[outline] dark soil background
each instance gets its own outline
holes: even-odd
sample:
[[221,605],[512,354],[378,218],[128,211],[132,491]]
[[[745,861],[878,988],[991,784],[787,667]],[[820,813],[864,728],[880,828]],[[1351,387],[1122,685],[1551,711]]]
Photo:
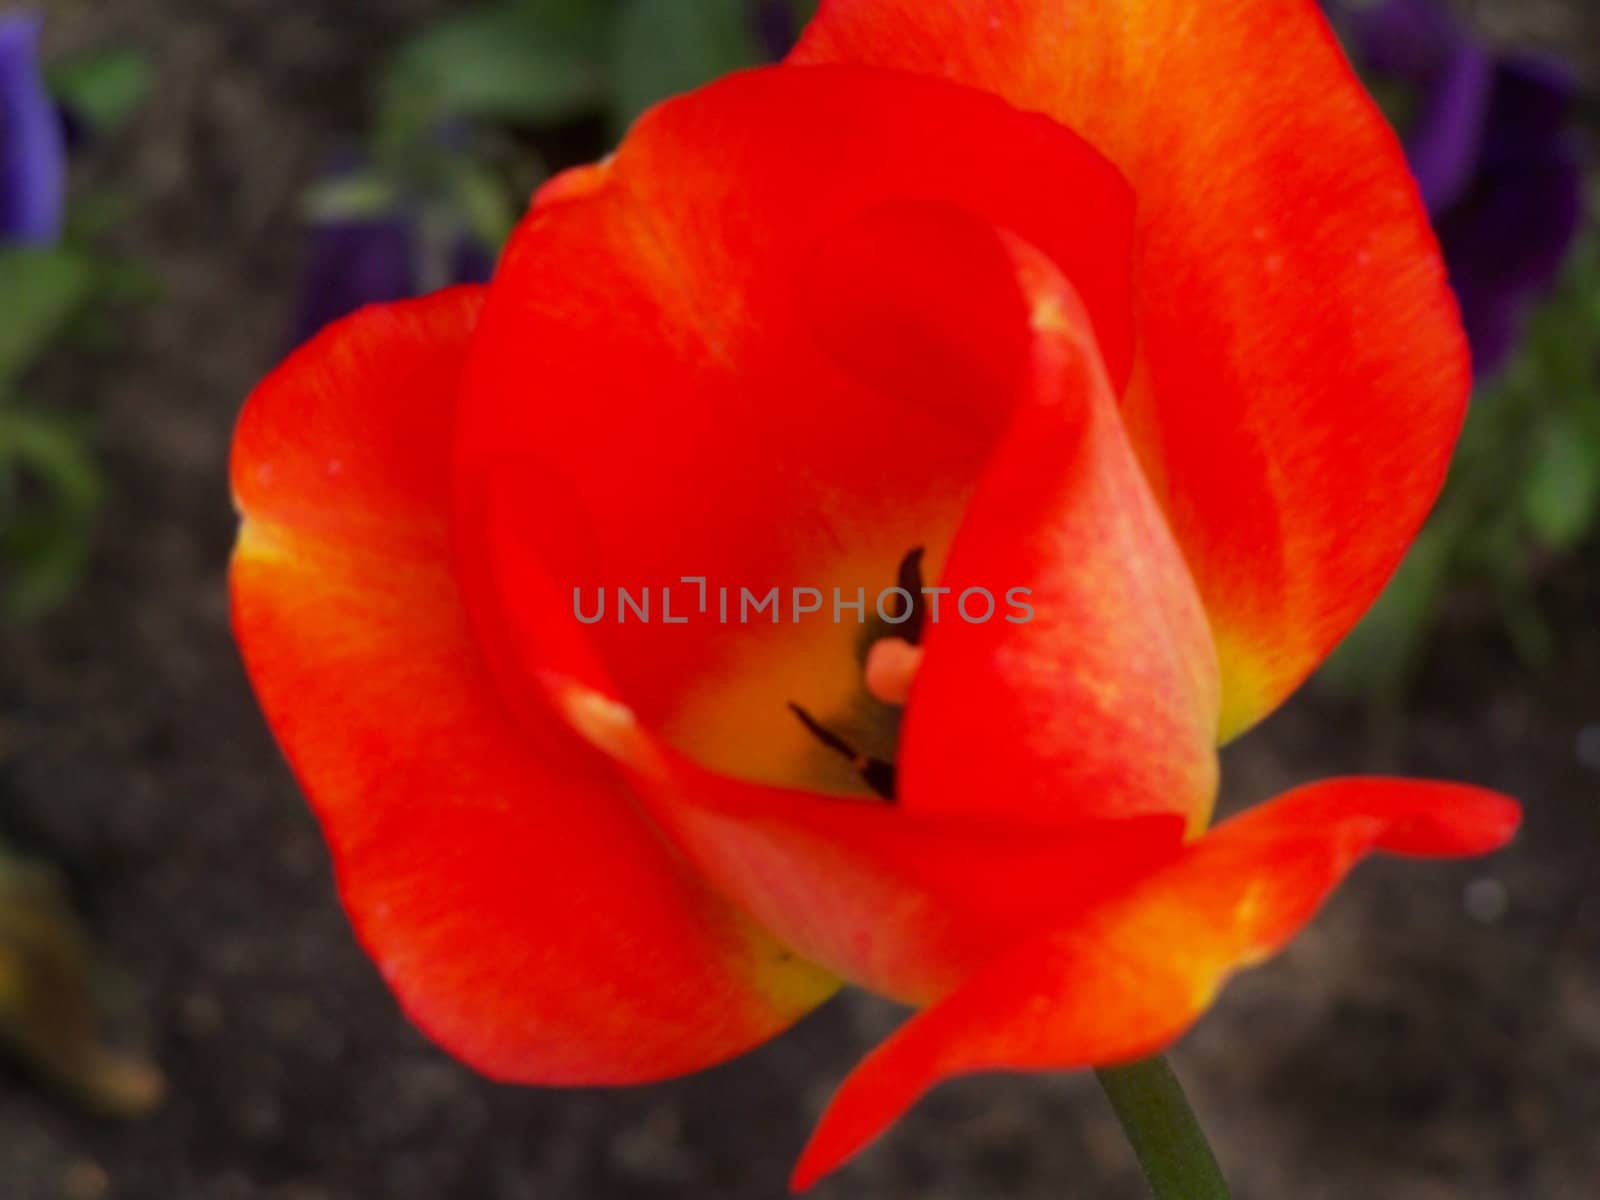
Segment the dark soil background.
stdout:
[[[773,1198],[830,1090],[900,1014],[860,995],[834,1002],[787,1037],[727,1067],[676,1083],[631,1091],[532,1091],[487,1084],[430,1047],[401,1017],[340,915],[319,836],[259,718],[229,638],[223,576],[234,526],[224,477],[230,426],[248,389],[285,349],[303,242],[295,211],[299,190],[365,118],[363,80],[386,47],[447,5],[431,0],[59,0],[50,5],[52,50],[133,44],[159,63],[160,89],[132,132],[91,167],[136,213],[120,242],[160,278],[164,299],[129,313],[123,348],[49,368],[38,386],[94,413],[113,489],[88,585],[71,605],[31,632],[0,634],[0,831],[65,867],[102,952],[111,1035],[161,1063],[170,1093],[153,1116],[125,1125],[87,1117],[11,1064],[0,1062],[0,1200],[644,1200]],[[1552,576],[1543,593],[1563,649],[1551,671],[1530,674],[1490,625],[1460,621],[1437,646],[1406,727],[1373,739],[1362,713],[1305,695],[1229,755],[1230,796],[1238,804],[1329,773],[1392,769],[1501,787],[1527,801],[1528,830],[1510,852],[1471,864],[1376,863],[1362,869],[1311,930],[1277,961],[1240,978],[1175,1054],[1241,1200],[1295,1196],[1315,1200],[1589,1200],[1600,1195],[1600,565],[1593,556]],[[977,1079],[945,1087],[817,1196],[922,1200],[1130,1198],[1144,1194],[1127,1148],[1091,1077]],[[1600,44],[1585,3],[1505,6],[1538,38],[1569,47]]]

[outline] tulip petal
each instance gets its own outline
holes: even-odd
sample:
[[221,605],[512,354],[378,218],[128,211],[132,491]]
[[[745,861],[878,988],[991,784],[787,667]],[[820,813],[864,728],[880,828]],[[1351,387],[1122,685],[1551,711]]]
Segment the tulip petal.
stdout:
[[[522,676],[502,681],[511,695],[554,661],[573,671],[554,642],[585,636],[602,673],[646,725],[701,763],[748,780],[840,793],[865,790],[855,773],[797,722],[789,705],[798,703],[870,754],[893,757],[893,722],[869,715],[861,658],[876,598],[910,550],[924,546],[934,573],[988,453],[1005,426],[1011,389],[991,397],[985,365],[902,360],[901,370],[926,386],[913,398],[882,395],[820,345],[803,279],[812,256],[837,253],[836,233],[861,213],[896,199],[935,200],[1026,236],[1075,282],[1110,361],[1126,366],[1130,200],[1120,178],[1076,136],[972,90],[889,71],[783,68],[745,72],[662,106],[639,123],[612,161],[562,178],[543,194],[506,255],[475,350],[458,449],[463,485],[456,521],[475,624]],[[1008,313],[951,305],[1002,342],[1024,350],[1026,325]],[[899,282],[959,297],[971,282],[923,265]],[[651,592],[651,619],[625,616],[618,592]],[[573,597],[589,611],[603,588],[610,602],[601,622],[578,628]],[[990,240],[975,269],[1006,277],[1009,268]],[[812,588],[817,616],[795,615],[795,590]],[[527,605],[540,582],[567,612]],[[747,607],[776,590],[781,610]],[[529,380],[560,402],[530,402]],[[834,596],[865,609],[832,609]]]
[[565,678],[551,680],[551,696],[585,737],[623,764],[660,828],[704,877],[799,952],[874,992],[919,1006],[940,999],[996,954],[1175,857],[1181,850],[1185,821],[1173,814],[1082,821],[1039,830],[984,816],[981,797],[964,817],[921,817],[884,804],[763,787],[704,770],[652,737],[624,705]]
[[680,1074],[729,1057],[780,1031],[832,991],[831,979],[761,933],[687,872],[643,819],[615,768],[548,712],[507,716],[470,632],[451,568],[448,526],[450,433],[468,342],[482,303],[482,289],[463,288],[417,302],[369,309],[320,335],[263,384],[243,414],[235,445],[232,485],[245,519],[232,569],[235,622],[252,681],[331,842],[346,905],[360,936],[414,1020],[456,1054],[495,1078],[540,1083],[623,1083]]
[[1161,816],[1095,821],[1038,832],[981,821],[922,818],[863,803],[743,786],[739,809],[686,798],[661,822],[710,881],[798,951],[874,993],[909,1004],[926,1005],[947,995],[986,960],[1177,853],[1184,822]]
[[[910,813],[1005,812],[1023,822],[1176,812],[1201,830],[1209,818],[1217,779],[1218,678],[1214,645],[1195,586],[1130,447],[1089,323],[1070,283],[1033,247],[1004,235],[1025,305],[1032,351],[1009,430],[987,465],[938,581],[947,590],[945,620],[928,625],[926,658],[911,691],[899,750],[900,803]],[[883,315],[928,307],[929,294],[893,294],[894,272],[883,271],[888,287],[859,289],[854,303]],[[872,238],[878,256],[904,252],[886,226]],[[881,336],[869,320],[851,322],[863,338]]]
[[794,1187],[805,1188],[855,1154],[941,1079],[986,1070],[1056,1070],[1134,1061],[1174,1041],[1212,1001],[1230,974],[1274,954],[1304,925],[1351,867],[1372,850],[1416,856],[1474,855],[1496,849],[1510,840],[1521,817],[1516,804],[1496,794],[1465,786],[1402,780],[1353,778],[1327,781],[1298,789],[1223,824],[1134,887],[1087,908],[1071,923],[1001,955],[949,998],[917,1015],[862,1063],[838,1092],[795,1171]]
[[921,201],[874,208],[839,234],[811,266],[805,289],[821,342],[892,407],[934,395],[929,376],[960,377],[952,363],[982,364],[981,397],[1003,399],[1010,426],[987,461],[926,607],[923,656],[906,707],[897,761],[899,805],[913,814],[1004,814],[1032,824],[1176,811],[1203,829],[1215,791],[1218,684],[1214,644],[1192,579],[1132,452],[1083,307],[1069,281],[1034,247],[967,214]]
[[1137,195],[1139,236],[1136,274],[1138,359],[1122,406],[1140,457],[1194,573],[1218,642],[1223,682],[1223,737],[1239,734],[1281,702],[1355,622],[1387,580],[1438,493],[1470,388],[1469,359],[1432,234],[1397,142],[1351,72],[1312,0],[1139,0],[1098,4],[1061,0],[999,0],[983,5],[929,4],[922,0],[828,0],[789,62],[844,63],[917,71],[994,92],[1022,109],[1044,112],[1085,137],[1123,171]]

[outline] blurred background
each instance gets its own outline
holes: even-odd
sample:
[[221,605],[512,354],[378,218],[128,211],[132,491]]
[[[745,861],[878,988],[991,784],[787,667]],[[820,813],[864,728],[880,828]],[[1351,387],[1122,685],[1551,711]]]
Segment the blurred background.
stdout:
[[[353,307],[483,276],[530,190],[553,169],[602,154],[635,114],[661,96],[783,52],[807,5],[755,0],[139,0],[0,1],[0,1198],[267,1200],[774,1197],[832,1087],[902,1014],[865,996],[843,996],[779,1041],[713,1073],[631,1092],[498,1088],[455,1064],[408,1027],[343,922],[318,833],[258,715],[229,637],[223,573],[234,529],[224,471],[232,422],[250,387],[298,340]],[[1600,120],[1600,7],[1587,0],[1390,1],[1329,4],[1350,53],[1402,135],[1437,226],[1472,339],[1479,389],[1446,498],[1387,596],[1321,677],[1225,759],[1229,807],[1329,773],[1392,771],[1473,780],[1523,798],[1529,824],[1513,850],[1481,863],[1367,865],[1286,955],[1240,978],[1174,1055],[1240,1197],[1586,1200],[1600,1195],[1600,307],[1600,235],[1594,169]],[[1143,1196],[1129,1150],[1090,1076],[977,1079],[945,1087],[817,1196],[949,1200]]]

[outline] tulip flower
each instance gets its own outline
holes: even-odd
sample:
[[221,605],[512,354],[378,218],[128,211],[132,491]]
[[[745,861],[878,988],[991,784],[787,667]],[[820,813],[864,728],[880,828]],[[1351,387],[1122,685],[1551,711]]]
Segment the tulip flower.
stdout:
[[66,177],[66,150],[60,118],[43,85],[38,66],[38,44],[42,19],[33,12],[0,13],[0,243],[49,244],[59,236],[63,220]]
[[1436,0],[1385,0],[1377,5],[1339,10],[1357,58],[1377,78],[1404,88],[1416,98],[1416,114],[1405,130],[1410,163],[1435,221],[1480,378],[1499,369],[1515,349],[1527,312],[1553,285],[1583,225],[1583,160],[1574,135],[1576,85],[1564,66],[1540,54],[1500,52],[1461,26]]
[[265,711],[325,828],[354,926],[413,1020],[453,1053],[497,1079],[547,1085],[635,1084],[705,1068],[773,1037],[849,981],[917,1011],[843,1083],[793,1180],[803,1187],[860,1150],[938,1081],[974,1070],[1060,1070],[1135,1062],[1177,1040],[1235,972],[1276,952],[1364,855],[1469,856],[1505,844],[1519,820],[1513,802],[1469,785],[1355,777],[1312,783],[1212,827],[1218,748],[1276,709],[1349,629],[1393,570],[1440,488],[1470,388],[1469,357],[1434,240],[1400,148],[1347,66],[1313,0],[1091,2],[1078,0],[831,0],[783,65],[739,73],[652,110],[611,157],[543,187],[490,283],[361,313],[302,348],[259,387],[238,426],[231,479],[244,521],[231,573],[237,634]]

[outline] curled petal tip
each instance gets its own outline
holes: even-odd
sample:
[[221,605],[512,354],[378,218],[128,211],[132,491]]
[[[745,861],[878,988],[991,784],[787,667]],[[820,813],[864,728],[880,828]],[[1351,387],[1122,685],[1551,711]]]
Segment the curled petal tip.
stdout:
[[1385,848],[1397,854],[1420,853],[1431,855],[1469,856],[1489,853],[1501,849],[1514,839],[1522,823],[1522,808],[1516,801],[1494,792],[1464,786],[1456,789],[1450,805],[1394,829],[1385,840]]

